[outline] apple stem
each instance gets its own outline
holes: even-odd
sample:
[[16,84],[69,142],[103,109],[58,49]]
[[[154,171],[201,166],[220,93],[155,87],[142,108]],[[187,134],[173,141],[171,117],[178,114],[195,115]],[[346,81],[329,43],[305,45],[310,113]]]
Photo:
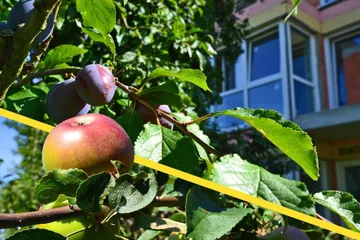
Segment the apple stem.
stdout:
[[78,233],[85,231],[94,227],[94,224],[92,224],[86,227],[75,231],[65,236],[67,239],[71,236],[72,236]]

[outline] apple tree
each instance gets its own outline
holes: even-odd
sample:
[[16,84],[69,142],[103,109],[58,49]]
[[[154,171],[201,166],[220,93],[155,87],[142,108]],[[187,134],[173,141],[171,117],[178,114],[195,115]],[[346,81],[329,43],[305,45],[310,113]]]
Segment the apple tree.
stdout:
[[[309,136],[298,126],[273,110],[238,108],[215,112],[206,112],[206,107],[214,101],[217,78],[207,59],[216,55],[215,44],[222,39],[225,43],[229,38],[224,32],[217,35],[213,31],[214,18],[225,27],[229,22],[238,28],[231,44],[237,45],[245,33],[246,23],[236,23],[233,17],[214,15],[220,11],[211,1],[170,1],[56,0],[22,0],[15,3],[8,1],[10,11],[0,14],[7,17],[7,22],[1,24],[0,47],[1,52],[0,103],[4,108],[55,126],[46,138],[40,155],[45,172],[33,188],[33,196],[39,203],[39,210],[0,214],[0,228],[16,230],[7,240],[26,239],[214,239],[324,239],[323,233],[314,227],[296,222],[243,201],[221,194],[159,171],[133,164],[135,155],[234,189],[308,215],[325,219],[316,212],[315,204],[323,205],[340,216],[351,230],[360,231],[358,216],[360,205],[350,194],[338,191],[324,191],[311,195],[304,183],[286,179],[244,159],[237,153],[224,154],[214,147],[209,137],[201,130],[201,123],[211,121],[223,115],[240,119],[261,134],[298,165],[315,181],[319,179],[319,168],[316,150]],[[296,9],[299,0],[293,0]],[[230,10],[226,4],[218,4]]]

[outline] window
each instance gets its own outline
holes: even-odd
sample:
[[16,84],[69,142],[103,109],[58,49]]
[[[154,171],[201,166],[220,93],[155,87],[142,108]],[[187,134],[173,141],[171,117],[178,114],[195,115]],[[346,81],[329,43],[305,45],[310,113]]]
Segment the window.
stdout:
[[323,7],[336,2],[341,1],[339,0],[321,0],[320,3],[320,7]]
[[337,71],[336,78],[337,76],[337,83],[339,99],[339,106],[356,103],[360,102],[359,91],[360,93],[360,78],[357,76],[359,71],[358,68],[360,64],[360,33],[359,35],[351,37],[342,41],[340,41],[335,44]]
[[360,77],[358,69],[360,65],[360,31],[353,30],[347,33],[339,33],[338,37],[331,37],[325,40],[325,43],[327,55],[327,73],[329,81],[334,84],[329,84],[330,99],[331,103],[331,108],[334,108],[348,105],[360,103]]
[[312,67],[315,63],[312,62],[311,55],[311,41],[309,36],[294,27],[289,27],[291,44],[291,60],[290,69],[292,68],[291,78],[293,86],[294,92],[294,116],[314,112],[315,108],[315,90],[316,86],[313,80],[313,72]]
[[[318,92],[317,93],[316,57],[315,38],[310,34],[297,27],[290,23],[285,23],[281,22],[258,33],[253,33],[242,45],[244,51],[235,62],[226,61],[223,57],[223,71],[224,75],[223,92],[220,94],[223,99],[223,103],[215,108],[215,110],[222,110],[237,107],[245,107],[254,108],[273,109],[279,112],[286,118],[291,119],[298,115],[314,112],[319,110]],[[219,124],[224,127],[229,127],[237,122],[224,117],[223,119],[218,118]]]

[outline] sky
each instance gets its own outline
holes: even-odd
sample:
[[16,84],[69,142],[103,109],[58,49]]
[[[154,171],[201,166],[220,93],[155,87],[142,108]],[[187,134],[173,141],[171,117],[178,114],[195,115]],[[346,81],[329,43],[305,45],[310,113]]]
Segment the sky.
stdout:
[[[4,160],[4,163],[0,164],[0,179],[7,174],[8,174],[11,169],[15,169],[13,168],[21,161],[22,157],[19,155],[13,155],[12,151],[17,149],[17,145],[15,139],[14,139],[17,134],[17,132],[13,129],[8,128],[6,125],[4,125],[5,118],[1,117],[0,118],[0,159]],[[9,181],[11,179],[2,179],[5,181]]]

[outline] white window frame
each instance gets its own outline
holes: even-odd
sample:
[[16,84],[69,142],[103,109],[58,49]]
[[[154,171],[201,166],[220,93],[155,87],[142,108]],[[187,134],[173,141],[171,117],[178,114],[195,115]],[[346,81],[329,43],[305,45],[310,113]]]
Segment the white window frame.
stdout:
[[[287,89],[288,89],[286,64],[285,31],[286,27],[284,21],[279,21],[260,30],[252,33],[248,36],[247,40],[244,40],[242,46],[244,51],[239,57],[241,69],[237,69],[234,71],[241,73],[235,75],[235,88],[230,90],[224,91],[225,82],[222,83],[222,88],[223,90],[220,94],[221,97],[227,96],[238,92],[243,91],[243,97],[244,107],[249,107],[248,97],[248,93],[250,89],[276,81],[281,79],[282,87],[282,91],[283,105],[284,113],[283,114],[285,118],[290,118],[288,93]],[[251,49],[251,42],[255,41],[262,38],[267,35],[268,30],[272,30],[273,29],[278,32],[279,37],[280,57],[280,72],[254,81],[250,81],[251,55],[250,51]],[[224,64],[222,65],[223,71],[223,77],[225,76],[224,69]],[[241,81],[245,81],[242,84]],[[242,85],[244,87],[239,87]]]
[[[314,35],[293,23],[289,22],[287,25],[287,39],[289,40],[287,45],[288,47],[288,63],[290,84],[291,102],[291,116],[293,120],[297,116],[296,113],[295,88],[295,80],[313,89],[313,113],[321,111],[320,94],[319,89],[318,60],[318,56],[317,52],[318,52],[316,45],[316,39]],[[306,80],[299,76],[295,75],[293,71],[292,54],[292,47],[291,30],[292,28],[296,30],[307,37],[308,37],[310,44],[310,48],[311,74],[311,81]]]
[[[316,37],[311,32],[307,31],[293,23],[289,22],[278,21],[270,25],[252,33],[243,42],[242,47],[244,51],[237,60],[240,61],[240,69],[235,68],[235,89],[225,90],[225,82],[222,83],[222,92],[220,93],[220,97],[227,96],[239,92],[243,92],[243,99],[244,107],[249,107],[249,90],[256,87],[279,80],[281,80],[282,87],[283,111],[282,115],[288,119],[295,119],[296,115],[296,108],[294,82],[294,78],[295,78],[302,83],[313,88],[313,112],[319,112],[321,109],[319,86],[318,63],[318,52],[316,44]],[[280,72],[251,82],[251,47],[252,42],[265,37],[267,32],[272,29],[276,30],[279,36],[280,52]],[[291,28],[293,28],[300,32],[309,38],[310,43],[311,75],[311,81],[308,81],[293,74],[291,40]],[[222,64],[223,73],[223,77],[225,77],[225,64]]]
[[329,109],[333,109],[341,107],[339,104],[338,88],[337,83],[337,73],[336,50],[336,43],[343,40],[356,35],[360,34],[360,26],[355,26],[341,31],[339,31],[324,38],[325,59],[328,90],[329,102]]

